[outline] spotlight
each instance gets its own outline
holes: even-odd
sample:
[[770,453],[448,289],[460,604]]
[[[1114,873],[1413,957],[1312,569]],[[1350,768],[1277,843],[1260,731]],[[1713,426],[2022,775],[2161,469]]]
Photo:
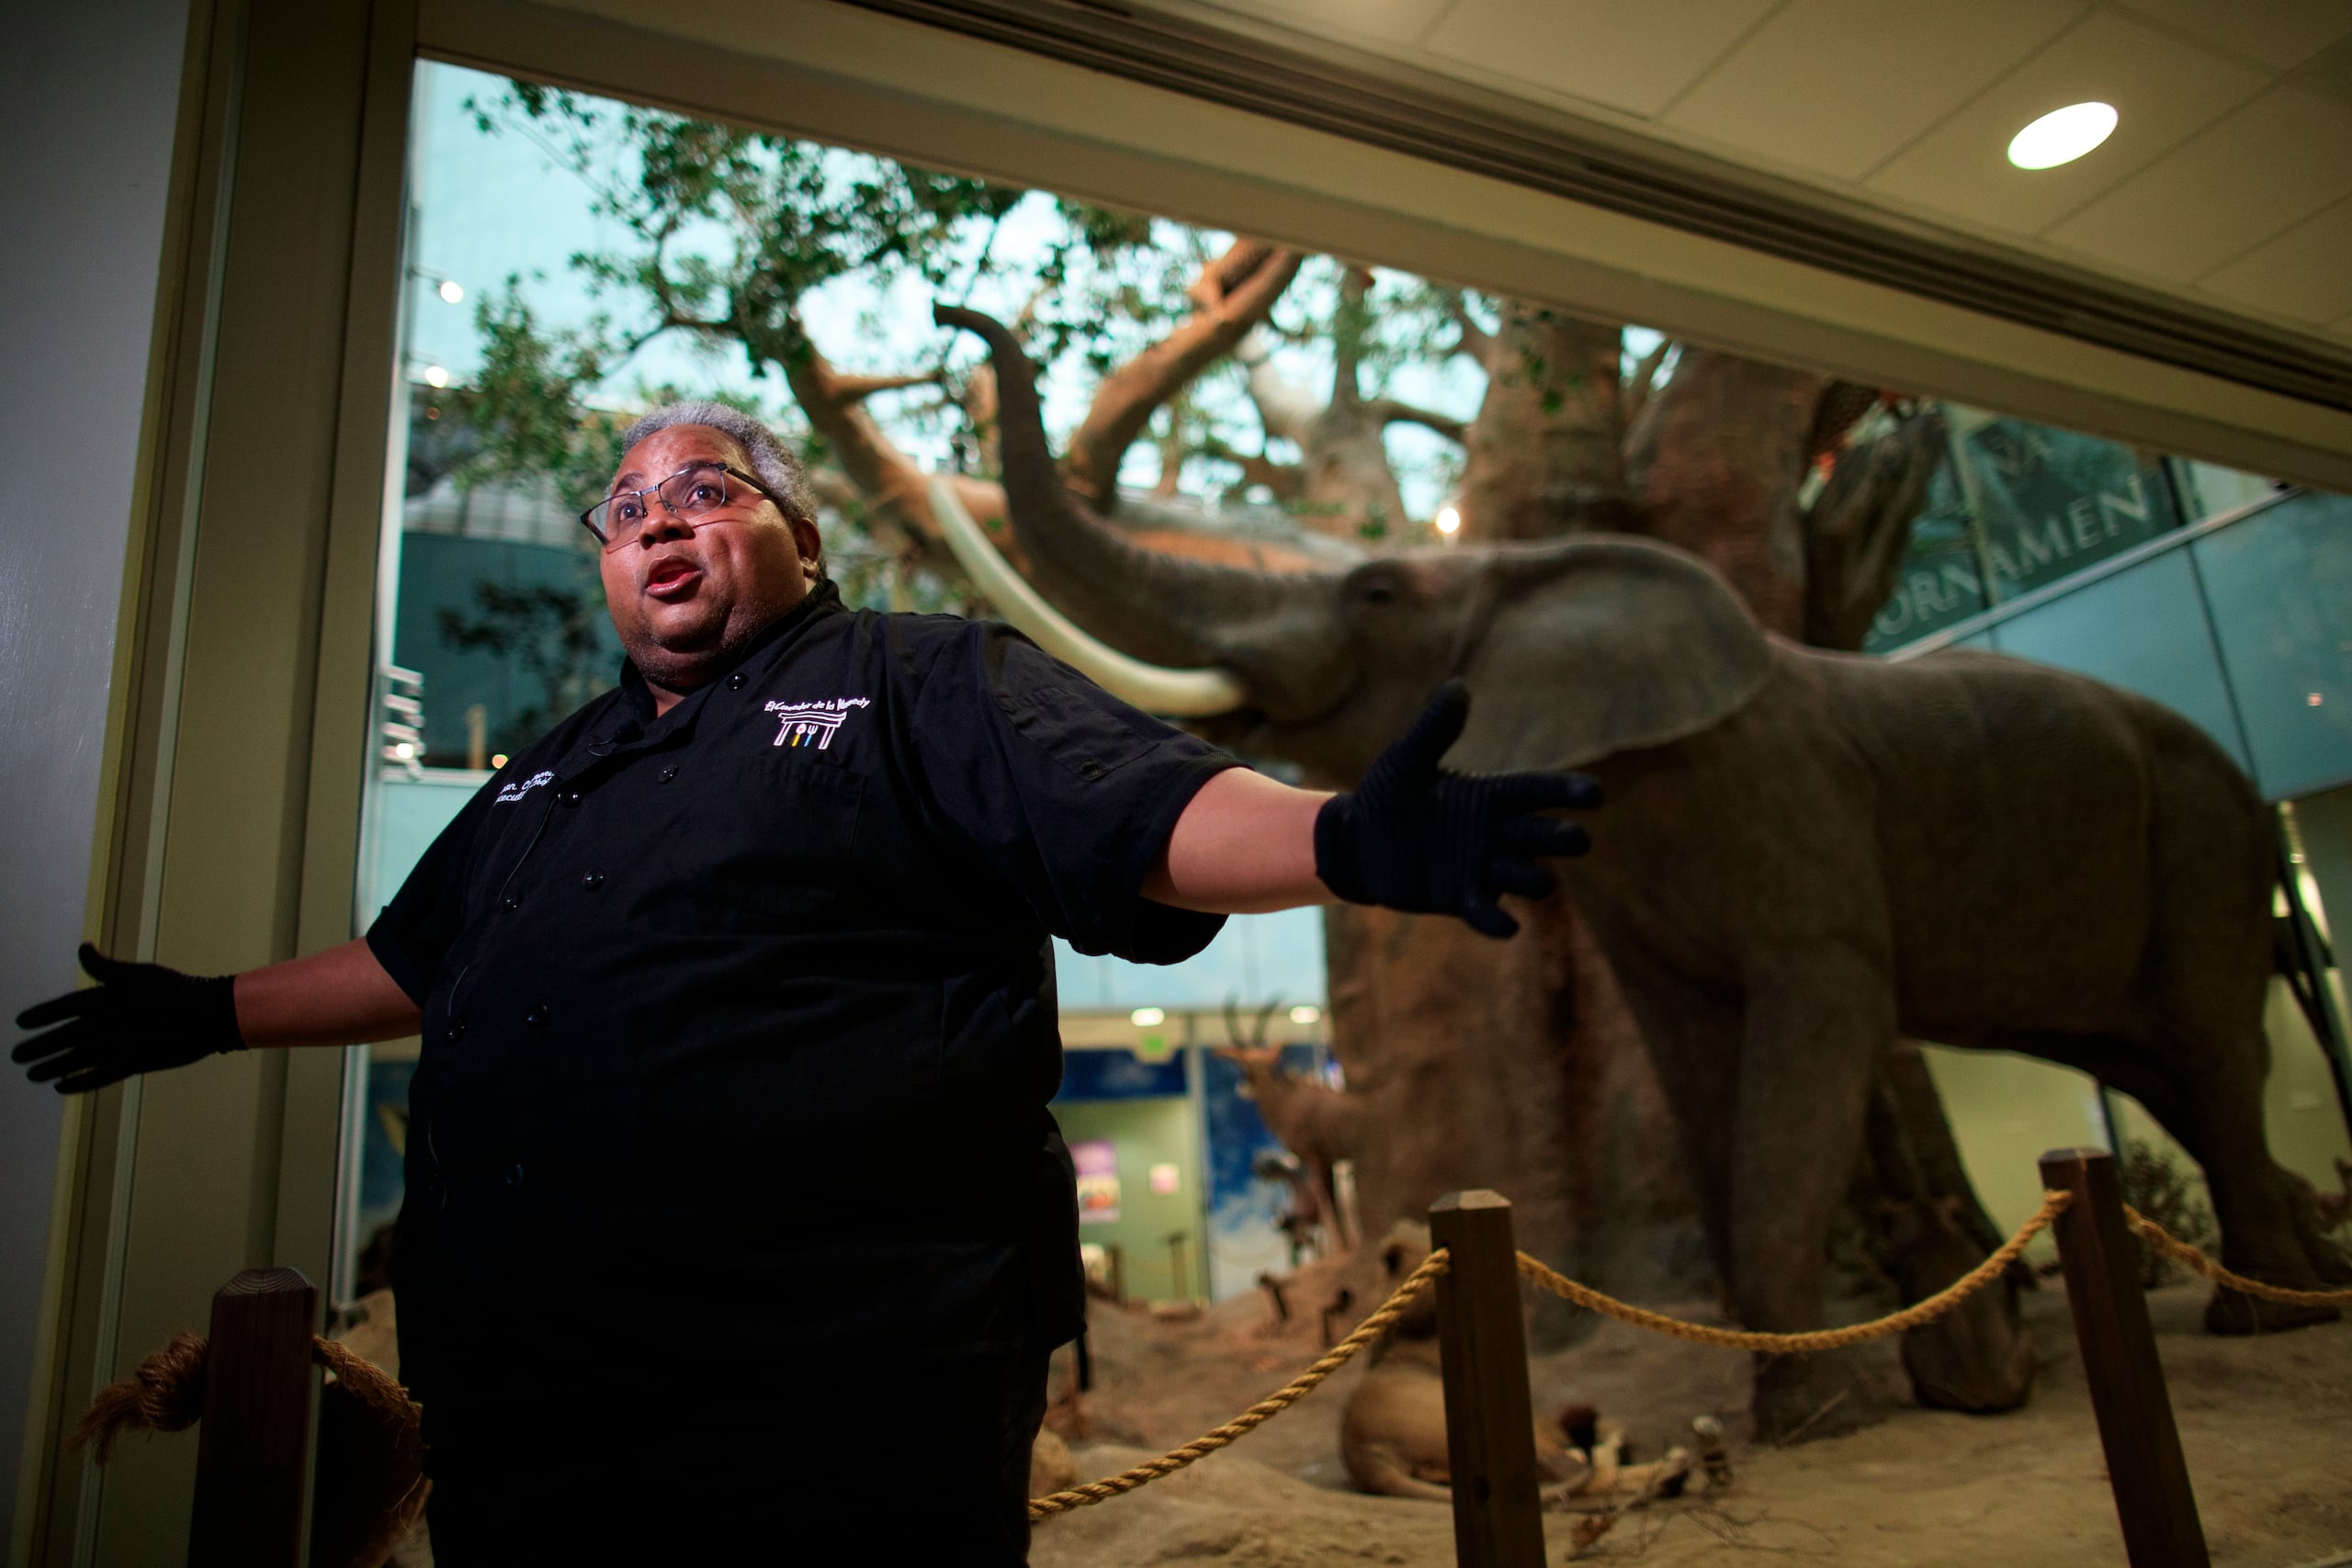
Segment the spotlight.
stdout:
[[445,279],[439,283],[436,291],[440,299],[452,306],[460,303],[466,295],[462,286],[451,279]]
[[2113,106],[2093,101],[2075,104],[2043,115],[2018,131],[2008,145],[2007,157],[2014,165],[2025,170],[2041,170],[2077,160],[2104,142],[2113,131],[2120,117]]
[[432,365],[427,367],[424,372],[424,379],[431,386],[436,389],[446,388],[449,381],[449,375],[446,368],[438,365]]
[[1450,538],[1457,533],[1461,525],[1461,517],[1457,509],[1450,505],[1440,510],[1436,516],[1434,525],[1441,534]]

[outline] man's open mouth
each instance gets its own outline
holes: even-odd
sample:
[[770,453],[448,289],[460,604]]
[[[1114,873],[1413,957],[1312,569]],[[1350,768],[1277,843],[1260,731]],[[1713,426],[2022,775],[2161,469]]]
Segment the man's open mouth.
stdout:
[[691,561],[683,558],[670,558],[653,563],[645,579],[646,592],[662,598],[679,597],[689,591],[701,576],[700,570]]

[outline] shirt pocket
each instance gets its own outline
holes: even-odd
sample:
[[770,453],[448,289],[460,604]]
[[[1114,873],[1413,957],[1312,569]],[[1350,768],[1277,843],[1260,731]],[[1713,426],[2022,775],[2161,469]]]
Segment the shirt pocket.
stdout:
[[692,806],[657,845],[647,915],[672,930],[715,933],[783,932],[808,928],[834,911],[854,865],[857,828],[866,780],[862,773],[794,752],[762,747],[756,754],[737,753],[713,761],[713,776],[692,795]]

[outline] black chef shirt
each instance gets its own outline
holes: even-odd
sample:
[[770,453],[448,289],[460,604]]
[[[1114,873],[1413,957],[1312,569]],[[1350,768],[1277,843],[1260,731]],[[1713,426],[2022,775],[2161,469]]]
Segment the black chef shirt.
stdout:
[[1139,886],[1196,789],[1233,759],[1116,701],[1001,625],[844,609],[829,582],[759,636],[730,670],[658,716],[636,670],[499,772],[441,834],[367,935],[373,953],[424,1012],[397,1263],[403,1371],[445,1441],[464,1420],[545,1393],[549,1366],[568,1359],[594,1369],[596,1398],[673,1404],[737,1397],[772,1351],[856,1359],[1035,1348],[1068,1339],[1078,1326],[1075,1207],[1068,1158],[1046,1107],[1061,1075],[1048,931],[1087,952],[1167,964],[1199,952],[1223,920],[1144,900]]

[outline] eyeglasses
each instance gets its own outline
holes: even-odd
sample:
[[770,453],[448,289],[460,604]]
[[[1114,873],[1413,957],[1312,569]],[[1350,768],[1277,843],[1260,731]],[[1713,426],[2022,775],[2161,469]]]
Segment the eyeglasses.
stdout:
[[727,508],[747,504],[748,498],[738,492],[738,486],[773,502],[777,499],[756,479],[723,462],[707,461],[689,465],[650,488],[616,492],[582,513],[579,519],[608,553],[634,541],[650,513],[647,497],[658,499],[668,511],[695,527],[718,519],[709,515]]

